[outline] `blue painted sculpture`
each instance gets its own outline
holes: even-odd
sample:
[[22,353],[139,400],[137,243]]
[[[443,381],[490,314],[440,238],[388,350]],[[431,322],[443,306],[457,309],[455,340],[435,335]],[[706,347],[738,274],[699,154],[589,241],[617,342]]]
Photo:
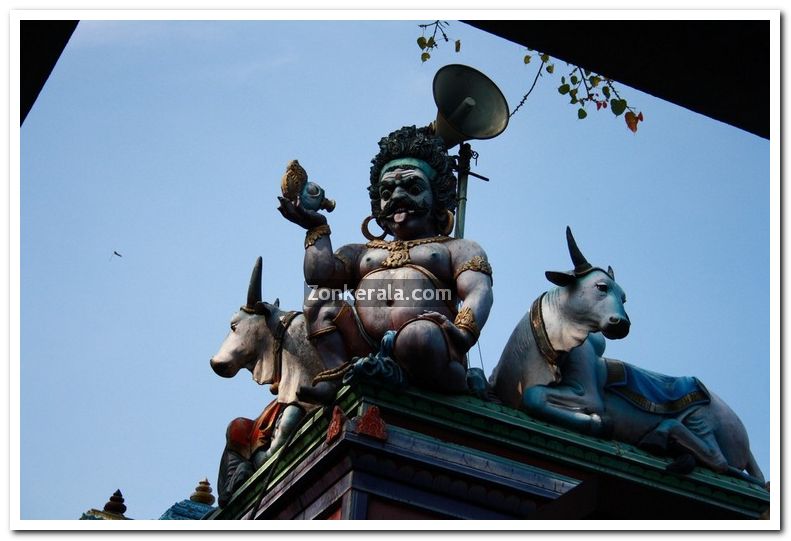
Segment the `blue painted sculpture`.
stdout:
[[646,371],[623,362],[603,357],[605,338],[622,339],[628,334],[630,321],[624,309],[625,294],[615,280],[613,270],[594,267],[584,258],[567,227],[567,241],[574,269],[568,272],[546,272],[547,278],[558,287],[542,294],[515,328],[490,379],[494,391],[503,402],[537,417],[586,434],[619,440],[658,454],[667,454],[675,458],[667,469],[687,474],[697,463],[720,473],[727,472],[763,485],[764,478],[750,450],[748,437],[742,422],[727,404],[695,378],[674,378]]

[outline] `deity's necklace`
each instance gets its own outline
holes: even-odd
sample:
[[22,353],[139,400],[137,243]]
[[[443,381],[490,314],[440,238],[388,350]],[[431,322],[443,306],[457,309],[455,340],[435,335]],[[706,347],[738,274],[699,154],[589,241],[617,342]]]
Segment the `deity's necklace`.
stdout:
[[409,251],[413,247],[425,244],[446,242],[454,238],[444,235],[439,235],[432,237],[405,241],[399,240],[390,241],[378,240],[372,240],[365,245],[369,248],[385,249],[390,252],[388,256],[382,263],[382,267],[397,268],[411,263]]

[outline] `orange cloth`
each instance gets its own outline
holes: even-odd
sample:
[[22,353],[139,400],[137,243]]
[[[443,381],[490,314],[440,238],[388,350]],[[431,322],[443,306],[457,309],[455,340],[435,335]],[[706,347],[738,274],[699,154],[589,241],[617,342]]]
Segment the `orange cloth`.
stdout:
[[286,405],[276,401],[272,401],[255,421],[245,418],[236,418],[229,424],[226,435],[228,447],[248,460],[250,460],[255,451],[270,444],[276,422]]

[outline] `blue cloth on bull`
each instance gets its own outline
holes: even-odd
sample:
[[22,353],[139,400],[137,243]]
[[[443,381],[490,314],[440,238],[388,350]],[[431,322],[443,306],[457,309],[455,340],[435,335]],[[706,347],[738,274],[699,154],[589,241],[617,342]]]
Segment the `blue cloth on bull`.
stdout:
[[709,393],[703,384],[695,377],[674,377],[656,373],[613,359],[605,359],[607,370],[607,381],[604,388],[624,398],[636,406],[646,411],[659,414],[675,415],[694,405],[709,403],[711,399]]

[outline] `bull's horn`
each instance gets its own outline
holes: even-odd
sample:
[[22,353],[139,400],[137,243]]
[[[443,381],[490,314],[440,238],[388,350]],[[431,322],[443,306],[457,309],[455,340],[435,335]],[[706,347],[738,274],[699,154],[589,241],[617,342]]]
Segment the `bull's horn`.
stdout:
[[593,268],[589,262],[588,262],[579,249],[572,234],[570,227],[567,225],[566,234],[568,247],[571,258],[574,265],[574,273],[577,275],[588,271]]
[[257,303],[262,300],[262,291],[261,287],[262,283],[262,258],[260,255],[256,261],[251,277],[248,290],[246,306],[253,310]]
[[611,266],[608,266],[608,270],[607,272],[609,275],[613,280],[615,279],[614,275],[614,271]]

